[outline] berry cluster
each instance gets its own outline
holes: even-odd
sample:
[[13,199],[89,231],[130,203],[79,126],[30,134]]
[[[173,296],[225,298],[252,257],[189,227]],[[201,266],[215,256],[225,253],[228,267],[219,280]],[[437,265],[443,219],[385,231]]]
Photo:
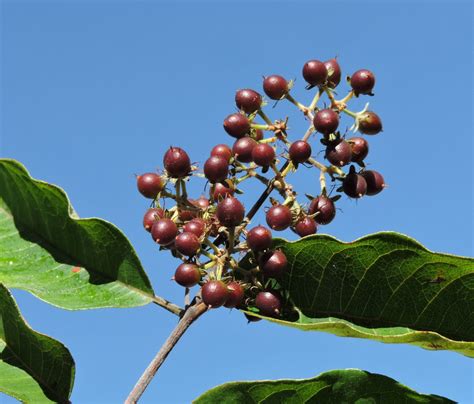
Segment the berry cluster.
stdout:
[[[209,307],[243,308],[266,316],[279,317],[289,306],[285,294],[278,282],[289,266],[283,251],[272,249],[272,231],[292,230],[301,237],[316,233],[318,226],[330,223],[336,215],[335,203],[343,193],[352,198],[378,194],[385,186],[383,176],[376,171],[366,169],[364,161],[370,149],[365,137],[347,137],[339,130],[342,113],[348,115],[354,121],[351,130],[367,135],[375,135],[383,129],[378,115],[366,108],[359,112],[351,112],[346,105],[354,97],[372,94],[376,76],[369,70],[359,70],[346,79],[352,88],[342,100],[335,100],[335,90],[341,80],[341,70],[336,58],[325,62],[310,60],[303,67],[302,73],[308,89],[317,89],[309,106],[302,105],[290,94],[294,83],[277,74],[264,77],[263,90],[268,99],[279,102],[285,100],[299,109],[310,125],[301,139],[291,142],[288,136],[288,119],[272,121],[263,110],[266,103],[261,94],[251,89],[237,90],[235,101],[238,111],[226,117],[223,124],[225,131],[235,139],[232,147],[221,143],[213,147],[200,172],[183,149],[170,146],[163,158],[164,171],[160,173],[146,173],[137,177],[137,188],[143,196],[153,200],[152,207],[147,210],[143,219],[143,225],[156,243],[182,261],[176,268],[174,280],[188,291],[190,287],[201,285],[199,296]],[[307,206],[298,202],[296,193],[288,181],[288,175],[302,166],[319,168],[320,193],[316,196],[306,195],[311,200]],[[236,196],[241,193],[240,184],[248,180],[255,180],[264,184],[266,189],[248,212]],[[186,189],[187,180],[203,175],[210,184],[208,196],[190,199]],[[281,202],[270,197],[271,205],[266,211],[266,226],[249,227],[251,220],[273,190],[281,196]],[[323,164],[312,157],[313,147],[308,140],[317,133],[328,164]],[[340,183],[332,197],[327,190],[326,176]],[[328,96],[327,106],[317,106],[323,95]],[[165,199],[171,199],[173,207],[163,208]],[[244,260],[237,260],[239,254],[247,254]],[[259,320],[254,316],[246,316],[250,321]],[[346,166],[350,166],[347,173],[342,170]]]

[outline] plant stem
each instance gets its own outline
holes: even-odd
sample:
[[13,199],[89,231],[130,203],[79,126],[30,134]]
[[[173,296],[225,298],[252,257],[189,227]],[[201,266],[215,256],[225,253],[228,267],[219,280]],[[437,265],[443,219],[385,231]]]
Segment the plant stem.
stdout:
[[176,315],[180,316],[183,312],[184,310],[180,307],[172,303],[161,297],[157,296],[153,296],[152,299],[153,303],[163,308]]
[[156,373],[167,357],[184,333],[194,321],[207,311],[207,307],[204,303],[200,302],[192,305],[187,309],[176,327],[172,332],[159,351],[143,373],[142,375],[125,401],[125,404],[136,404],[150,383]]

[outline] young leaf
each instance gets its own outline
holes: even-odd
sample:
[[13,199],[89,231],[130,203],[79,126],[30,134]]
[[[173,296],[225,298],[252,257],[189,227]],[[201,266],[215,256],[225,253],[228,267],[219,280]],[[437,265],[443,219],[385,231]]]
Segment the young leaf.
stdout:
[[283,251],[289,261],[289,270],[280,283],[287,292],[298,313],[296,321],[288,316],[278,319],[267,319],[282,325],[295,327],[304,330],[320,330],[343,336],[366,338],[389,343],[410,343],[429,349],[453,350],[468,356],[474,356],[474,259],[431,252],[409,237],[390,232],[383,232],[364,237],[351,243],[345,243],[326,235],[309,236],[294,242],[276,240],[274,245]]
[[75,370],[74,361],[69,351],[64,345],[48,336],[39,333],[33,330],[25,323],[13,298],[7,289],[0,282],[0,391],[12,396],[24,402],[32,403],[49,402],[68,403],[73,386]]
[[386,376],[355,369],[327,371],[312,379],[266,381],[231,382],[213,388],[195,400],[193,404],[210,404],[222,402],[227,404],[252,403],[363,403],[447,403],[455,402],[440,396],[420,394],[409,388]]
[[0,277],[0,281],[8,287],[27,290],[44,301],[64,309],[84,309],[108,307],[132,307],[147,304],[152,300],[154,294],[149,281],[133,248],[122,232],[109,222],[97,218],[79,219],[75,213],[64,191],[56,186],[40,181],[32,179],[24,166],[14,160],[0,159]]

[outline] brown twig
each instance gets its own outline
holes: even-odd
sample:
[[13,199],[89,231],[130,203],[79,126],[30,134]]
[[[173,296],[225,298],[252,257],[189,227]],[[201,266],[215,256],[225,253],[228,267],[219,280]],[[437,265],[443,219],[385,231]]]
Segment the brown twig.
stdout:
[[157,296],[154,296],[151,298],[153,303],[161,307],[178,316],[179,316],[183,313],[184,309],[180,307],[173,303],[172,303],[165,299],[161,297]]
[[189,307],[185,312],[178,324],[144,372],[125,401],[125,404],[132,404],[137,403],[156,373],[167,357],[184,333],[194,321],[207,311],[207,306],[203,303],[199,301]]

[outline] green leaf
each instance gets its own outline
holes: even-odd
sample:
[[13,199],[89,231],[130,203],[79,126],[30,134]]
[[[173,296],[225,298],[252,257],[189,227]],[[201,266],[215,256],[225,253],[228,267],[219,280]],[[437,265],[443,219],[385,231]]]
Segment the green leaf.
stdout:
[[74,361],[68,349],[62,344],[52,338],[32,330],[23,319],[15,302],[9,291],[0,283],[0,391],[12,396],[24,402],[33,403],[42,403],[51,402],[68,403],[73,386],[75,371]]
[[67,309],[84,309],[110,307],[133,307],[149,303],[154,295],[151,285],[132,246],[122,232],[109,222],[97,218],[79,219],[75,213],[64,191],[56,186],[40,181],[32,179],[24,166],[14,160],[0,159],[0,252],[0,281],[8,287],[26,290],[43,300],[56,306]]
[[256,381],[227,383],[216,387],[205,393],[194,401],[195,404],[217,403],[236,404],[244,403],[249,404],[260,404],[341,403],[454,403],[454,401],[435,395],[426,395],[418,393],[390,378],[385,376],[355,369],[335,370],[323,373],[314,378],[297,380]]
[[289,271],[280,282],[298,312],[292,318],[290,313],[284,314],[282,319],[267,319],[282,325],[295,327],[304,330],[315,330],[329,332],[340,336],[366,338],[389,343],[410,343],[429,349],[453,350],[468,356],[474,356],[474,259],[431,252],[409,237],[394,232],[384,232],[367,236],[350,243],[345,243],[326,235],[315,235],[293,242],[277,239],[274,246],[281,249],[289,260]]

